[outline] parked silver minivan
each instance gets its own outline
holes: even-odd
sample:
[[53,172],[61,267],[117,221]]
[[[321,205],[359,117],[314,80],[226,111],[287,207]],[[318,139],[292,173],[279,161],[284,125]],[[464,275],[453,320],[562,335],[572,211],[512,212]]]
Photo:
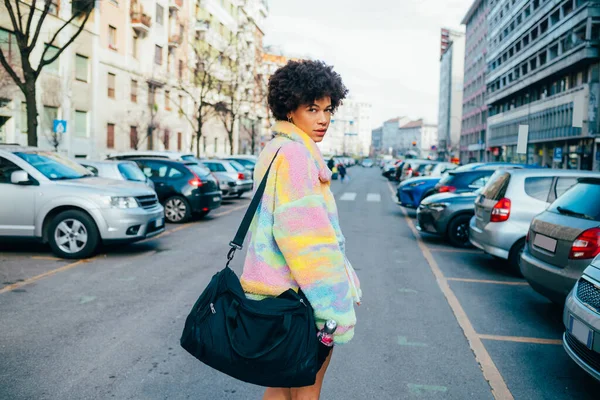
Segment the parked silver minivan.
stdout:
[[135,162],[127,160],[111,160],[99,161],[77,160],[80,164],[90,171],[96,176],[104,178],[127,181],[137,183],[144,184],[154,190],[155,188],[153,181],[146,176]]
[[571,187],[577,183],[577,178],[585,176],[600,178],[600,174],[588,171],[572,170],[542,169],[527,169],[499,170],[493,175],[481,194],[475,199],[475,216],[470,220],[469,237],[472,244],[489,254],[498,258],[508,260],[508,265],[514,273],[520,274],[520,262],[525,243],[525,239],[531,222],[536,215],[542,212],[557,198]]
[[27,147],[0,145],[0,237],[17,237],[38,239],[48,243],[55,254],[61,257],[74,259],[90,257],[101,242],[132,242],[156,235],[164,231],[164,209],[160,204],[154,191],[142,185],[96,177],[84,167],[56,153]]

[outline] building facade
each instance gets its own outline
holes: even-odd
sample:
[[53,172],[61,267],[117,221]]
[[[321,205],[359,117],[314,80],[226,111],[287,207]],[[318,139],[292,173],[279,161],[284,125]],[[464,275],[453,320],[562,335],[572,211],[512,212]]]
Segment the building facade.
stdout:
[[460,147],[462,112],[464,67],[465,57],[465,38],[463,33],[442,28],[441,35],[440,81],[438,123],[439,156],[444,159],[457,159],[460,155]]
[[[487,145],[494,160],[518,161],[547,166],[570,169],[600,170],[598,159],[600,154],[598,109],[600,64],[598,46],[600,39],[600,4],[592,1],[578,0],[523,0],[514,2],[505,0],[490,1],[487,65],[488,63],[487,86],[488,122]],[[519,125],[527,125],[529,129],[527,156],[516,153]]]
[[407,117],[397,117],[384,122],[382,126],[372,131],[372,143],[371,147],[372,155],[381,155],[404,156],[410,154],[417,157],[428,158],[437,158],[438,136],[438,129],[436,125],[427,123],[423,119],[413,120]]
[[489,0],[475,0],[461,23],[466,26],[465,43],[465,58],[463,88],[463,102],[460,147],[460,159],[462,163],[486,161],[486,148],[485,141],[486,137],[487,109],[485,100],[486,90],[486,76],[487,22],[488,6]]
[[357,101],[353,99],[346,99],[333,116],[326,136],[319,146],[323,154],[328,155],[347,155],[365,157],[369,155],[371,140],[371,112],[372,108],[371,104]]
[[[246,110],[240,108],[234,128],[233,153],[248,146],[240,134],[240,125],[255,117],[255,71],[261,66],[263,26],[269,11],[265,0],[111,0],[98,2],[83,32],[52,65],[45,67],[38,82],[40,125],[38,132],[39,148],[52,148],[51,121],[55,119],[67,120],[67,130],[61,137],[57,150],[72,157],[87,158],[102,158],[106,155],[132,149],[178,150],[189,151],[195,148],[196,132],[193,123],[198,92],[194,70],[199,54],[194,49],[205,48],[217,63],[213,75],[217,80],[208,99],[213,102],[222,100],[231,84],[233,74],[245,73],[247,83],[239,86],[237,96],[248,105]],[[20,93],[0,83],[0,141],[26,143],[26,120],[24,103]],[[230,153],[229,137],[220,118],[213,117],[205,121],[199,145],[200,156],[222,156]],[[49,16],[45,23],[44,34],[50,37],[71,14],[70,1],[57,1],[56,16]],[[0,40],[3,50],[12,45],[12,55],[15,51],[10,20],[0,4]]]

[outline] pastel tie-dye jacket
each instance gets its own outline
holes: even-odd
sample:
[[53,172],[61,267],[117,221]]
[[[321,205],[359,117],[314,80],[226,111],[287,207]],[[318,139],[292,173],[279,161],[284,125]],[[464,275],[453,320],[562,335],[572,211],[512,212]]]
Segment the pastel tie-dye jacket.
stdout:
[[274,137],[261,152],[253,177],[256,183],[261,181],[276,151],[281,148],[268,177],[265,193],[250,228],[250,237],[241,282],[244,290],[249,298],[260,299],[270,296],[277,296],[290,288],[297,291],[300,287],[313,307],[318,329],[322,328],[326,320],[333,319],[339,324],[333,338],[336,344],[346,343],[353,337],[356,320],[354,301],[359,299],[360,289],[358,278],[346,259],[344,246],[345,240],[341,232],[335,200],[330,188],[331,173],[324,161],[318,148],[308,135],[291,123],[280,121],[273,127]]

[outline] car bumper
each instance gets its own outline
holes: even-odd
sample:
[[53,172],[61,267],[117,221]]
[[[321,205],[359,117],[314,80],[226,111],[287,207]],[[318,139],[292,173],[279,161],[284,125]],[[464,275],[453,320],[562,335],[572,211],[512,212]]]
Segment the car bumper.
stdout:
[[511,248],[519,239],[524,238],[527,232],[522,230],[519,226],[516,226],[508,221],[499,223],[489,223],[482,229],[476,226],[476,217],[472,217],[469,226],[469,238],[472,244],[476,247],[491,255],[504,259],[508,259]]
[[99,232],[103,241],[133,241],[145,239],[159,234],[164,231],[165,227],[164,216],[164,209],[161,204],[147,210],[142,208],[124,209],[104,209],[100,210],[106,224],[104,227],[99,227]]
[[420,207],[417,210],[417,229],[423,232],[434,234],[441,235],[445,232],[445,229],[440,229],[437,222],[440,217],[440,212],[428,208]]
[[204,212],[215,209],[221,206],[222,198],[223,197],[222,192],[220,190],[216,191],[210,192],[194,195],[192,199],[188,198],[192,207],[192,212],[197,213]]
[[[591,310],[580,301],[577,296],[577,289],[576,285],[566,299],[563,317],[563,321],[566,331],[563,337],[563,346],[569,357],[585,371],[595,379],[600,381],[600,314]],[[591,348],[577,339],[570,333],[571,325],[571,318],[576,319],[590,329],[593,338]]]
[[414,199],[415,196],[413,191],[409,189],[407,190],[408,189],[399,188],[397,191],[397,196],[400,205],[405,207],[408,208],[412,208],[414,209],[418,207],[418,205]]
[[562,303],[582,274],[585,267],[589,264],[590,260],[567,264],[566,268],[560,268],[533,257],[529,251],[526,245],[521,258],[521,272],[532,288],[546,297],[557,303]]
[[237,193],[245,193],[253,190],[253,181],[249,180],[250,181],[238,181],[236,185]]

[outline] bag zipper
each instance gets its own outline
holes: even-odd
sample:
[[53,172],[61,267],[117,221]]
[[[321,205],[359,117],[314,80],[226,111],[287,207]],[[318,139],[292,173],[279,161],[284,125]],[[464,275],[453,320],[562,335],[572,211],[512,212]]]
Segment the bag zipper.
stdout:
[[299,303],[301,303],[306,307],[308,306],[305,304],[303,299],[298,300],[301,302]]
[[216,314],[216,309],[215,311],[214,304],[212,303],[210,303],[210,309],[212,313],[212,314]]

